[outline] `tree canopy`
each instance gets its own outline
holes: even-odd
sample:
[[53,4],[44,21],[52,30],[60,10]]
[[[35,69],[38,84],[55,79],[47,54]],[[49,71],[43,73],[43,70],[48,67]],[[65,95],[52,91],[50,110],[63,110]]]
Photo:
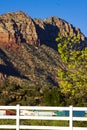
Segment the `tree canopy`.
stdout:
[[67,32],[64,37],[63,35],[62,37],[61,33],[58,33],[58,38],[57,36],[56,40],[58,43],[58,52],[62,61],[63,62],[65,66],[64,69],[60,68],[59,70],[58,68],[58,73],[59,83],[61,90],[64,94],[65,92],[67,96],[69,93],[72,98],[74,96],[79,98],[79,96],[82,97],[84,97],[84,101],[85,100],[87,88],[87,46],[85,49],[81,50],[77,49],[75,46],[75,45],[80,44],[81,40],[81,35],[79,34],[75,35],[71,37]]

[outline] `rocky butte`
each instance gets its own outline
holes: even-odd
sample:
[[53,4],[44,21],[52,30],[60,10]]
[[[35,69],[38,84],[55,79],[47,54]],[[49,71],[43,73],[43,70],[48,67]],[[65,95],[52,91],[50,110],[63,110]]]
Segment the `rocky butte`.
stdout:
[[[7,104],[16,100],[20,103],[23,97],[28,91],[25,91],[28,89],[31,93],[31,87],[33,92],[33,90],[35,86],[39,86],[38,91],[42,94],[44,90],[44,87],[49,86],[54,86],[58,87],[58,77],[57,73],[58,67],[63,67],[63,64],[60,59],[56,50],[57,50],[57,42],[56,44],[55,39],[60,31],[63,36],[65,32],[69,32],[71,36],[72,36],[79,33],[81,34],[81,43],[79,46],[80,49],[83,49],[86,45],[87,47],[87,39],[81,31],[76,27],[75,27],[67,22],[55,16],[56,17],[51,17],[44,20],[38,19],[33,19],[20,10],[19,12],[15,12],[4,14],[0,16],[0,87],[3,83],[3,82],[7,81],[11,84],[16,84],[19,86],[16,88],[10,89],[10,87],[4,90],[4,87],[0,92],[1,93],[0,102],[2,104]],[[7,95],[9,94],[10,96],[8,99],[8,103],[6,101],[3,103],[3,95]],[[36,95],[35,100],[39,98]],[[31,101],[31,95],[30,97],[29,101],[30,99]],[[25,90],[21,90],[24,89],[25,87]]]
[[73,27],[72,25],[65,21],[57,17],[51,17],[44,20],[37,19],[33,19],[28,16],[24,13],[20,11],[18,12],[12,13],[8,13],[0,16],[0,45],[3,44],[3,45],[14,46],[13,44],[21,45],[19,44],[23,42],[36,46],[38,46],[42,44],[46,44],[46,45],[54,47],[56,50],[55,46],[56,47],[55,39],[57,36],[59,30],[64,36],[64,32],[68,32],[72,31],[71,36],[75,34],[73,33],[81,33],[81,38],[83,42],[85,40],[85,36],[80,32],[80,29]]

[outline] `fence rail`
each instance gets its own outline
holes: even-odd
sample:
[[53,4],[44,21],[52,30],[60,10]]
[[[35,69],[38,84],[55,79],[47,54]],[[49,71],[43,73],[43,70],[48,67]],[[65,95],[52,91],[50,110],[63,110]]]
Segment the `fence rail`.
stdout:
[[[22,106],[19,105],[15,106],[0,106],[0,120],[5,119],[3,120],[9,119],[13,120],[15,119],[16,121],[15,125],[0,125],[0,129],[14,129],[18,130],[23,129],[31,129],[35,130],[33,129],[44,130],[87,130],[87,127],[73,127],[73,121],[87,121],[87,119],[86,115],[83,114],[82,116],[78,116],[74,115],[76,111],[78,112],[82,112],[86,114],[87,110],[87,107],[75,107],[71,106],[67,107],[53,107],[37,106]],[[56,120],[67,121],[69,122],[69,126],[41,126],[25,125],[21,125],[20,122],[22,120]],[[62,114],[61,116],[61,112],[63,112],[65,111],[66,112],[67,110],[68,114],[69,115],[66,115],[63,113]],[[11,111],[11,112],[7,114],[6,112],[7,110]],[[14,112],[12,114],[12,111],[16,111]],[[59,111],[59,115],[58,113]]]

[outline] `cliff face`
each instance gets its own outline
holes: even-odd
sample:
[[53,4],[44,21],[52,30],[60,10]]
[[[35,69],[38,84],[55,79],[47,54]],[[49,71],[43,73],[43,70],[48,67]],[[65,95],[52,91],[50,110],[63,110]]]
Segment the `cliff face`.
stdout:
[[44,44],[49,46],[55,49],[57,49],[55,39],[57,36],[59,30],[63,36],[66,31],[72,34],[69,35],[73,36],[75,34],[81,33],[81,37],[82,41],[85,41],[85,37],[80,31],[80,29],[74,27],[70,24],[63,20],[57,17],[51,17],[42,21],[43,20],[37,19],[33,19],[28,16],[24,13],[20,11],[21,12],[11,13],[5,14],[0,16],[0,45],[7,45],[9,47],[13,46],[13,44],[15,44],[19,45],[24,42],[35,46],[39,46],[40,44]]
[[38,38],[37,34],[36,33],[36,29],[34,24],[31,18],[26,15],[22,12],[18,12],[14,13],[10,13],[0,16],[0,43],[5,43],[9,44],[10,47],[13,44],[18,44],[18,45],[22,42],[24,42],[34,45],[36,42]]

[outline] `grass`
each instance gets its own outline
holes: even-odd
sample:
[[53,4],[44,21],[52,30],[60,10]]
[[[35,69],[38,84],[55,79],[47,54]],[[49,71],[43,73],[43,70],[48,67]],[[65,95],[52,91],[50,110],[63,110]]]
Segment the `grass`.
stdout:
[[[20,123],[20,125],[32,125],[36,126],[34,125],[41,126],[68,126],[69,122],[68,124],[68,121],[53,121],[39,120],[21,120]],[[0,121],[0,125],[16,125],[16,120],[9,120],[11,119],[7,120],[8,119],[4,120],[1,119]],[[14,130],[12,129],[7,129],[9,130]],[[7,130],[5,128],[4,130]],[[2,130],[4,129],[0,129],[1,130]]]
[[[54,121],[50,120],[52,121],[44,120],[20,120],[20,125],[32,125],[36,126],[34,125],[41,126],[63,126],[68,127],[69,125],[69,121],[61,121],[57,120],[59,121],[56,121],[52,120]],[[5,119],[1,119],[0,121],[0,125],[16,125],[16,120],[7,119],[9,120]],[[83,121],[74,121],[73,124],[74,127],[87,127],[87,122]],[[8,130],[6,129],[0,129],[1,130]],[[7,129],[10,130],[14,130],[12,129]]]

